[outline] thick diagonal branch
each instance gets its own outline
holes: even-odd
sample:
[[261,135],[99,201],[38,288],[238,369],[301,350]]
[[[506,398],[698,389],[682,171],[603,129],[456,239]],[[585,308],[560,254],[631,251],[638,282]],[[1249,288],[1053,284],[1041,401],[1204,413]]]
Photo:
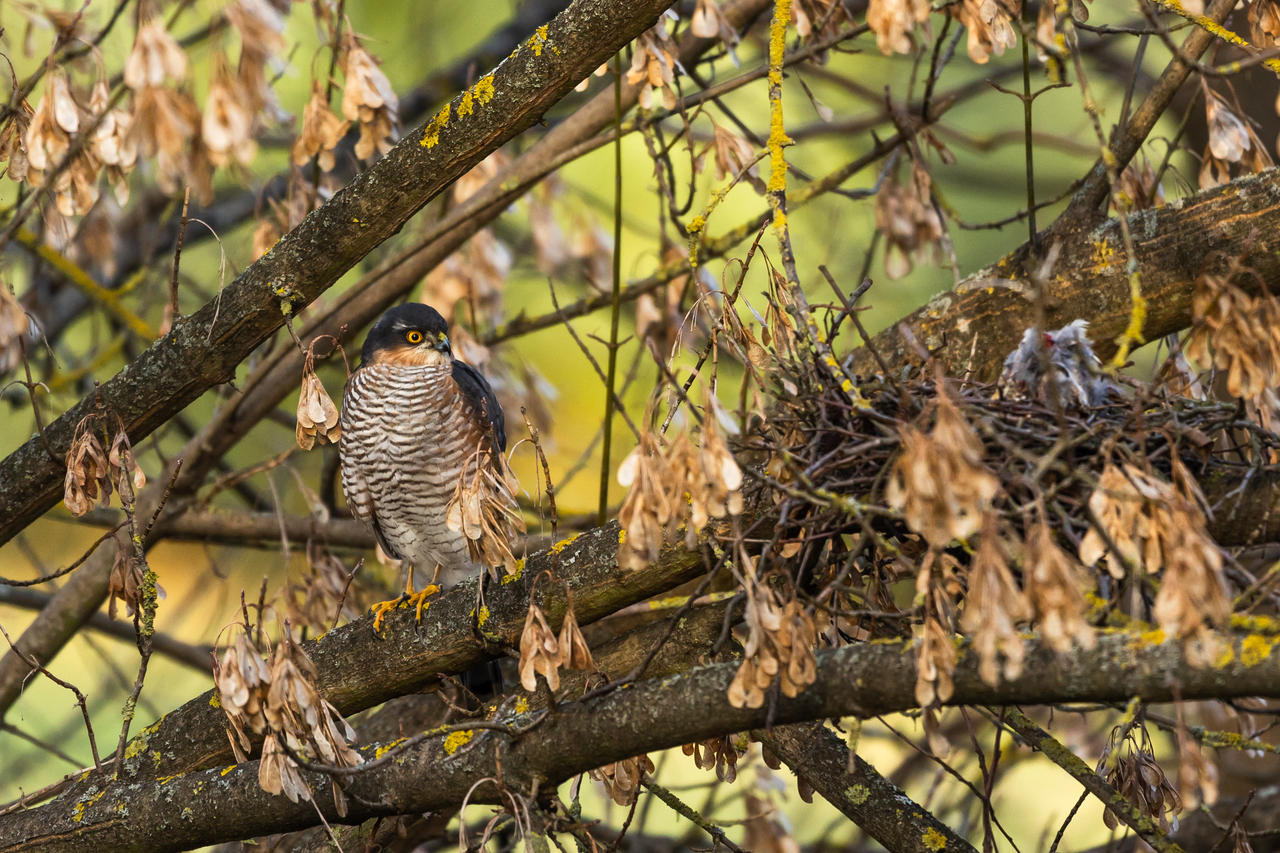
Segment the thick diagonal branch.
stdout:
[[850,756],[844,743],[819,722],[777,727],[761,734],[762,742],[798,776],[869,835],[893,853],[935,853],[942,849],[959,853],[977,853],[970,844],[926,810],[859,756]]
[[[445,67],[432,69],[426,78],[400,97],[400,118],[406,125],[418,124],[443,101],[472,82],[477,69],[490,67],[512,52],[537,27],[568,6],[568,0],[533,0],[519,4],[510,17],[468,52]],[[116,271],[101,283],[110,291],[122,287],[143,266],[170,255],[177,240],[180,217],[169,194],[155,189],[142,196],[114,226],[119,245],[113,257]],[[257,188],[227,189],[218,193],[213,204],[203,208],[193,203],[191,215],[208,224],[208,229],[191,229],[183,239],[188,248],[208,240],[250,220],[270,202],[286,198],[289,174],[287,170],[274,176]],[[45,336],[54,343],[90,303],[82,290],[58,285],[61,280],[57,271],[37,268],[33,284],[23,296],[24,303],[41,319]],[[330,174],[342,184],[354,177],[360,165],[353,152],[359,132],[352,129],[339,145],[336,169]]]
[[[1271,169],[1157,208],[1128,216],[1148,308],[1141,333],[1150,341],[1189,326],[1194,282],[1202,272],[1223,272],[1232,258],[1244,257],[1262,285],[1280,293],[1280,171]],[[953,374],[994,380],[1006,355],[1016,346],[1024,330],[1035,324],[1036,310],[1032,272],[1039,263],[1026,243],[996,263],[976,273],[873,337],[873,345],[889,365],[920,364],[919,346],[923,346]],[[1054,236],[1061,251],[1047,276],[1045,306],[1047,327],[1056,328],[1079,317],[1090,321],[1090,336],[1103,356],[1115,351],[1114,342],[1129,324],[1132,308],[1127,260],[1117,219],[1092,227],[1065,228]],[[878,372],[872,353],[864,346],[853,353],[854,371],[865,375]]]
[[[670,0],[627,3],[620,0],[578,0],[551,22],[544,37],[518,48],[501,66],[447,106],[451,119],[430,138],[421,128],[409,134],[395,149],[308,218],[199,312],[183,321],[105,385],[49,426],[45,433],[57,453],[64,453],[74,425],[97,401],[120,416],[134,443],[208,388],[228,380],[239,363],[267,335],[333,283],[339,275],[393,233],[418,208],[486,154],[538,119],[548,106],[651,23]],[[36,437],[0,462],[0,544],[58,500],[64,469]],[[42,662],[50,661],[105,597],[112,554],[103,548],[77,573],[17,642],[20,649]],[[241,432],[247,422],[233,417],[235,424],[221,423],[221,433],[200,432],[186,447],[200,457],[189,460],[181,487],[210,468]],[[0,715],[14,704],[30,668],[19,655],[7,653],[0,660]],[[268,409],[296,385],[300,362],[286,360],[289,378],[270,387]],[[139,496],[139,507],[153,506],[158,496],[152,488]],[[262,377],[255,373],[248,384],[259,391]],[[345,315],[335,323],[365,322]],[[464,98],[470,106],[465,115],[459,114]]]
[[[1198,26],[1188,36],[1129,120],[1114,131],[1109,146],[1109,158],[1112,169],[1118,172],[1124,169],[1138,152],[1193,69],[1195,63],[1217,37],[1208,27]],[[1057,224],[1070,227],[1070,223],[1094,218],[1111,190],[1106,164],[1101,157],[1093,166]],[[1205,11],[1204,20],[1220,23],[1237,4],[1232,0],[1214,0]]]

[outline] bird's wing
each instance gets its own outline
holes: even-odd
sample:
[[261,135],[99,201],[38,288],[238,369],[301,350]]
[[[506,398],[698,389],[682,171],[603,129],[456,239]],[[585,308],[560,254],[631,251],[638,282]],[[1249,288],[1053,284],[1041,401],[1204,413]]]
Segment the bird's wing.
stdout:
[[506,438],[504,413],[489,383],[477,369],[455,358],[452,367],[452,376],[457,385],[466,404],[479,421],[486,426],[491,442],[500,451],[506,451]]
[[378,543],[381,547],[383,552],[391,559],[396,560],[403,560],[404,558],[397,550],[390,545],[375,515],[370,521],[370,525]]
[[383,551],[391,559],[402,559],[395,549],[390,545],[379,523],[373,494],[358,466],[351,464],[344,457],[342,468],[342,480],[344,493],[353,516],[370,527]]

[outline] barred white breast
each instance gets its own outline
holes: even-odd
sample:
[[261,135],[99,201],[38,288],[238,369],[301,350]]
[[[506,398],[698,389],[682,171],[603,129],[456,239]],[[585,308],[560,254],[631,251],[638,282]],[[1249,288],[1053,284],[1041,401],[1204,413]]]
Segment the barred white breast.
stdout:
[[487,438],[468,409],[448,364],[408,365],[377,363],[361,367],[352,375],[345,390],[341,418],[341,469],[343,488],[354,515],[372,526],[388,555],[410,562],[426,580],[437,564],[442,567],[437,582],[445,589],[481,571],[470,558],[464,537],[446,526],[446,509],[463,474],[468,459]]

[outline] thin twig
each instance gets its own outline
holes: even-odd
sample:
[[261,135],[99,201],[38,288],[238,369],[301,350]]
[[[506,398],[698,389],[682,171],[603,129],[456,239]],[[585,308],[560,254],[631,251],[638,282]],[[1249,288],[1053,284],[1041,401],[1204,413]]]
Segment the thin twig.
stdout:
[[190,185],[185,189],[175,246],[169,292],[169,319],[171,324],[177,321],[181,316],[178,300],[178,292],[180,265],[180,259],[184,241],[186,228],[188,223],[188,212],[190,196]]
[[78,768],[82,766],[81,762],[72,757],[53,744],[44,741],[8,723],[0,721],[0,730],[10,734],[33,745]]
[[1009,707],[1003,724],[1007,726],[1035,750],[1039,751],[1073,777],[1090,793],[1094,794],[1118,819],[1127,825],[1158,853],[1182,853],[1182,849],[1162,832],[1152,819],[1142,813],[1072,751],[1016,708]]
[[557,542],[558,514],[555,498],[555,487],[551,475],[547,458],[541,444],[539,431],[533,424],[528,415],[526,407],[522,406],[520,410],[526,426],[545,480],[545,493],[547,497],[552,540]]
[[101,773],[102,767],[85,696],[76,686],[57,677],[35,658],[18,648],[14,643],[5,629],[0,624],[0,635],[3,635],[11,650],[26,662],[34,671],[38,671],[55,684],[71,691],[76,696],[76,703],[81,711],[85,724],[95,768]]
[[607,349],[607,374],[605,378],[606,391],[598,507],[597,512],[597,526],[607,522],[609,484],[611,477],[612,428],[615,403],[615,388],[620,317],[622,216],[623,168],[621,127],[623,114],[622,95],[622,56],[621,51],[614,59],[614,94],[615,120],[619,131],[614,141],[614,200],[610,334]]
[[[640,431],[627,413],[625,408],[612,391],[605,373],[595,358],[572,326],[568,319],[562,317],[564,326],[589,362],[602,382],[609,388],[615,411],[622,417],[631,430],[638,443],[640,439]],[[548,280],[550,294],[554,308],[559,312],[560,308],[553,283]]]
[[15,587],[31,587],[49,582],[72,572],[86,561],[106,539],[113,537],[123,527],[128,523],[126,518],[108,529],[86,549],[79,558],[66,567],[45,575],[30,580],[18,580],[6,578],[0,578],[0,585]]
[[647,778],[642,778],[639,783],[647,791],[655,796],[678,814],[696,824],[709,834],[718,844],[724,846],[735,853],[746,853],[743,849],[731,841],[722,829],[709,821],[677,797],[669,790],[661,785]]
[[135,496],[126,476],[121,478],[121,485],[128,493],[121,496],[129,526],[134,562],[142,568],[142,581],[138,590],[138,601],[134,614],[136,642],[140,655],[139,669],[135,681],[122,709],[122,725],[115,755],[116,765],[122,766],[129,731],[144,684],[153,650],[153,640],[155,632],[155,618],[158,602],[159,590],[156,572],[150,565],[146,555],[146,545],[150,533],[181,470],[183,460],[179,459],[174,466],[161,498],[145,527],[139,526],[135,513]]

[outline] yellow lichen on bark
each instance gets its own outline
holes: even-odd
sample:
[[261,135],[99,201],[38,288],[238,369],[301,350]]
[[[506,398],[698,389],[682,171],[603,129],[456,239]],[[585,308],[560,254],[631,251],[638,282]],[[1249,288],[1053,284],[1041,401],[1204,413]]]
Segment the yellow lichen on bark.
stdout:
[[[457,115],[461,118],[472,114],[476,106],[488,104],[493,98],[495,93],[493,81],[493,75],[489,74],[481,78],[470,88],[463,93],[458,106]],[[443,112],[446,122],[448,117],[447,112],[448,104]]]
[[474,94],[475,102],[480,105],[484,105],[492,101],[495,95],[495,88],[493,80],[493,74],[491,73],[479,78],[470,91]]
[[448,755],[452,756],[463,746],[471,741],[474,736],[474,730],[469,729],[452,732],[445,739],[443,745],[444,752]]
[[391,741],[385,744],[380,745],[375,748],[375,759],[381,759],[387,753],[401,744],[408,739],[403,737]]
[[783,150],[792,141],[785,133],[781,96],[782,74],[786,35],[791,13],[791,0],[775,0],[774,15],[771,26],[769,44],[769,69],[768,74],[770,109],[770,132],[767,144],[770,156],[770,174],[768,189],[775,215],[774,220],[775,227],[785,227],[785,218],[779,218],[782,198],[785,193],[787,166]]
[[568,546],[581,536],[581,534],[574,534],[553,544],[548,550],[550,554],[555,555],[559,554]]
[[448,123],[451,113],[451,103],[445,103],[426,128],[420,145],[427,148],[432,148],[439,143],[440,132]]
[[1243,639],[1241,643],[1240,660],[1244,666],[1251,667],[1259,665],[1269,657],[1274,641],[1257,634],[1251,634]]
[[536,57],[541,56],[544,47],[548,40],[548,34],[549,26],[545,24],[535,30],[535,35],[531,38],[529,43]]
[[943,851],[946,847],[946,839],[944,835],[935,829],[930,828],[923,833],[922,842],[926,848],[932,851]]
[[1140,275],[1136,269],[1130,273],[1130,288],[1131,310],[1129,323],[1117,342],[1118,348],[1111,365],[1117,369],[1125,365],[1133,345],[1140,345],[1146,342],[1143,333],[1147,315],[1147,302],[1142,293]]
[[[1179,0],[1155,0],[1156,4],[1182,17],[1221,40],[1230,44],[1252,50],[1258,50],[1244,38],[1205,15],[1192,13],[1184,8]],[[1280,59],[1270,58],[1263,61],[1264,65],[1280,77]]]
[[511,572],[503,576],[500,581],[500,585],[506,585],[520,579],[523,573],[525,565],[525,558],[519,558],[516,562],[515,572]]

